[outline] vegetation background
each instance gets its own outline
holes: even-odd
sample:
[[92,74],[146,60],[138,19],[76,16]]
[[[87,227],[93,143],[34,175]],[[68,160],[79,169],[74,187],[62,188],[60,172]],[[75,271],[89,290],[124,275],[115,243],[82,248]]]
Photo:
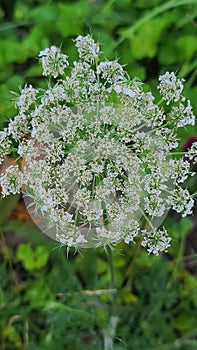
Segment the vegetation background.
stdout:
[[[127,246],[121,243],[114,251],[115,285],[117,289],[115,310],[111,311],[113,295],[109,288],[108,258],[103,249],[93,250],[83,250],[81,255],[71,251],[67,257],[66,248],[59,249],[57,243],[46,238],[31,221],[20,197],[15,196],[2,200],[0,206],[0,349],[53,350],[158,350],[197,350],[197,213],[188,218],[182,218],[170,211],[165,223],[173,238],[172,246],[167,254],[157,257],[148,255],[139,244]],[[14,106],[12,91],[17,92],[26,84],[42,87],[45,82],[41,75],[41,68],[36,58],[41,50],[52,45],[61,46],[63,51],[75,60],[76,54],[72,41],[77,35],[92,33],[94,38],[100,42],[102,51],[108,59],[119,58],[119,62],[125,66],[131,77],[137,76],[156,93],[157,76],[166,71],[176,71],[179,76],[186,79],[185,94],[190,99],[197,115],[197,0],[172,0],[168,1],[156,0],[80,0],[76,1],[42,0],[0,0],[0,129],[4,128],[9,119],[17,113]],[[197,136],[197,127],[180,128],[181,148],[192,137]],[[191,191],[197,192],[197,179],[195,175],[187,185]]]

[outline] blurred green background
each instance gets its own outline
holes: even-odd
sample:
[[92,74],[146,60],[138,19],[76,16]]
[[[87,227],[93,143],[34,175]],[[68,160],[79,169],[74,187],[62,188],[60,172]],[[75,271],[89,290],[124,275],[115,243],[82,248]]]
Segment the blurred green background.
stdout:
[[[170,212],[165,223],[173,239],[169,253],[160,257],[148,256],[139,244],[127,246],[122,244],[115,249],[114,254],[116,292],[116,307],[113,314],[119,318],[116,327],[110,323],[112,296],[108,291],[101,293],[100,289],[109,289],[108,260],[104,250],[83,250],[81,255],[72,251],[67,255],[66,248],[60,249],[56,242],[46,239],[31,221],[26,212],[21,197],[10,197],[0,202],[0,349],[5,350],[23,349],[50,350],[120,350],[124,349],[133,350],[197,350],[197,213],[188,218],[182,218]],[[119,58],[119,62],[124,65],[131,77],[137,76],[155,92],[158,75],[168,71],[174,71],[186,80],[184,93],[191,101],[197,115],[197,0],[117,0],[62,1],[32,0],[0,0],[0,129],[4,128],[9,119],[17,113],[14,106],[12,92],[18,92],[26,83],[41,87],[47,82],[41,76],[41,69],[37,57],[40,51],[52,45],[58,46],[74,60],[78,57],[72,41],[79,34],[85,35],[91,33],[96,41],[99,41],[104,56],[109,59]],[[180,129],[181,148],[190,136],[197,136],[197,126]],[[197,180],[195,176],[187,185],[191,191],[197,192]],[[110,333],[113,340],[113,347],[107,347],[107,338]],[[90,293],[86,290],[97,291]]]

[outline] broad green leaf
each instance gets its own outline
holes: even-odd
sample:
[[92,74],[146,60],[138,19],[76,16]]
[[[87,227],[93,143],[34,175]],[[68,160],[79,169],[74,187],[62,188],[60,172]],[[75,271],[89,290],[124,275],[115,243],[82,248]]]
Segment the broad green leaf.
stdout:
[[26,244],[22,244],[18,247],[17,252],[17,259],[23,262],[25,269],[29,270],[30,271],[35,269],[39,269],[45,266],[47,262],[49,257],[49,253],[47,249],[43,246],[39,246],[35,248],[37,249],[32,249],[32,247],[30,243]]
[[74,4],[64,3],[59,3],[58,2],[57,7],[59,11],[59,15],[57,20],[56,27],[58,31],[63,37],[71,35],[78,35],[82,30],[85,18],[87,17],[89,10],[89,6],[87,1],[82,0]]
[[21,49],[21,44],[17,39],[15,40],[5,39],[1,39],[0,42],[0,48],[1,46],[0,55],[0,66],[14,62],[20,62],[20,63],[24,62],[25,59],[23,51]]
[[45,4],[47,5],[37,6],[36,6],[29,11],[28,12],[28,18],[32,20],[36,23],[51,22],[55,22],[57,19],[58,9],[57,4]]
[[6,337],[9,343],[11,342],[12,343],[17,347],[15,348],[20,348],[22,345],[22,340],[20,334],[17,330],[15,326],[13,325],[9,325],[11,326],[8,326],[6,333]]
[[103,260],[104,259],[98,258],[97,261],[97,270],[98,274],[100,274],[105,273],[108,269],[108,262]]
[[187,35],[183,36],[181,36],[176,42],[176,46],[178,50],[178,55],[179,61],[187,61],[191,59],[197,51],[197,36]]
[[128,304],[130,305],[137,302],[138,301],[138,297],[134,294],[132,293],[131,288],[126,286],[127,287],[121,288],[121,289],[119,297],[119,302],[123,303],[125,306],[125,304],[128,305]]
[[178,316],[171,321],[172,324],[174,328],[180,331],[187,331],[191,329],[196,327],[196,316],[192,317],[192,313],[191,315],[187,315],[181,314],[183,315]]
[[22,48],[21,51],[23,51],[26,58],[32,57],[38,62],[37,58],[39,51],[49,46],[49,40],[43,34],[43,32],[39,25],[33,27],[30,33],[23,41],[21,47]]
[[133,35],[136,31],[136,30],[142,26],[148,21],[168,11],[177,7],[183,6],[191,4],[195,4],[196,6],[196,0],[170,0],[164,3],[162,2],[160,6],[156,6],[152,11],[145,12],[145,14],[137,20],[128,28],[124,29],[120,31],[121,36],[120,37],[116,44],[117,46],[121,43],[127,38],[128,38]]
[[0,81],[5,81],[12,75],[13,69],[13,64],[11,63],[9,64],[7,64],[2,67],[1,65],[0,68]]
[[168,13],[168,15],[164,15],[160,18],[158,18],[152,19],[144,23],[135,34],[132,34],[129,38],[131,49],[132,55],[137,59],[141,59],[145,57],[147,57],[151,58],[155,56],[157,52],[158,48],[158,43],[160,42],[163,31],[169,27],[173,21],[174,19],[174,14],[169,15]]
[[30,303],[28,304],[30,304],[32,308],[41,308],[45,306],[51,298],[51,294],[49,289],[47,285],[46,286],[44,282],[42,279],[37,281],[27,290],[25,297],[25,301]]
[[39,64],[32,66],[31,66],[26,73],[26,77],[30,78],[35,77],[40,77],[42,74],[42,68],[40,64],[38,65]]
[[0,91],[4,91],[7,92],[7,93],[10,98],[10,103],[12,100],[10,92],[15,91],[13,92],[19,93],[19,89],[23,86],[24,82],[24,78],[20,75],[15,74],[6,81],[6,83],[0,85]]
[[0,106],[1,120],[4,121],[7,119],[7,121],[16,114],[16,110],[14,105],[12,91],[16,91],[19,92],[20,87],[23,86],[24,82],[24,78],[21,76],[14,74],[16,75],[11,76],[6,82],[0,85],[0,99],[1,101]]

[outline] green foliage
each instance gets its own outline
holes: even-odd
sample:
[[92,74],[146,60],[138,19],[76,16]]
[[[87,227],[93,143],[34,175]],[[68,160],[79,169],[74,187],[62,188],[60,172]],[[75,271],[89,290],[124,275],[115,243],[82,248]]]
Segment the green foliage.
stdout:
[[159,18],[154,18],[147,21],[143,23],[139,29],[136,34],[132,34],[129,38],[131,47],[132,54],[135,59],[142,59],[146,57],[151,58],[155,57],[157,53],[158,47],[163,33],[166,29],[170,27],[176,18],[176,13],[165,13]]
[[12,211],[13,211],[17,204],[19,197],[17,196],[11,195],[11,196],[6,198],[2,201],[0,203],[0,214],[1,212],[0,221],[0,225],[4,224],[9,218]]
[[[197,114],[196,96],[197,48],[196,22],[197,8],[197,0],[122,0],[93,1],[79,0],[74,1],[36,0],[2,0],[0,4],[0,101],[1,129],[16,112],[10,91],[17,91],[26,83],[41,87],[45,82],[41,76],[41,70],[36,58],[40,50],[52,45],[61,46],[74,60],[77,54],[73,49],[72,41],[79,34],[93,33],[95,39],[101,43],[104,57],[111,59],[117,56],[132,77],[138,76],[155,90],[157,75],[168,70],[177,70],[182,77],[187,78],[186,93],[191,100]],[[104,334],[110,330],[111,308],[113,295],[109,288],[108,260],[104,251],[98,250],[85,250],[80,253],[72,252],[67,253],[66,248],[60,248],[56,242],[46,239],[32,223],[9,220],[10,214],[16,206],[17,198],[11,197],[0,202],[0,223],[2,227],[0,246],[0,349],[5,350],[26,349],[35,350],[104,350]],[[116,306],[114,312],[119,319],[115,330],[114,350],[197,350],[197,344],[197,278],[186,270],[183,256],[186,237],[193,224],[190,218],[183,218],[178,221],[173,217],[168,217],[165,222],[173,238],[172,246],[167,255],[159,257],[149,256],[140,248],[140,242],[128,247],[121,245],[114,250],[115,282],[117,289],[115,296]],[[191,127],[180,130],[182,145],[191,134]],[[195,176],[190,184],[193,191],[197,191]],[[192,261],[196,264],[195,254]],[[196,126],[192,134],[197,133]]]
[[[20,243],[15,251],[14,247],[10,251],[11,262],[14,268],[14,275],[10,272],[11,265],[6,263],[8,258],[4,256],[5,263],[1,265],[0,272],[1,287],[0,292],[0,337],[2,346],[7,344],[5,349],[23,349],[24,343],[24,337],[28,323],[28,349],[56,349],[58,343],[58,350],[71,349],[103,349],[104,334],[110,329],[111,299],[111,293],[109,289],[108,260],[105,252],[101,250],[83,250],[82,255],[71,253],[67,259],[66,247],[59,249],[55,242],[44,239],[33,224],[11,222],[4,227],[4,238],[10,229],[15,228],[15,234],[19,242],[28,239],[28,243]],[[180,343],[180,349],[195,349],[195,339],[197,335],[195,310],[197,306],[197,278],[185,270],[179,247],[188,230],[192,228],[192,223],[188,218],[184,218],[176,224],[172,219],[168,219],[168,224],[174,236],[172,248],[169,253],[170,259],[166,257],[148,256],[137,243],[129,248],[122,244],[114,251],[115,281],[117,289],[115,295],[116,301],[115,314],[118,319],[114,341],[114,349],[159,350],[176,350],[176,344]]]
[[30,271],[35,269],[39,269],[45,266],[47,262],[49,255],[48,251],[42,246],[37,246],[35,250],[33,250],[30,243],[26,244],[22,244],[18,247],[16,256],[18,260],[22,261],[25,268],[25,269]]

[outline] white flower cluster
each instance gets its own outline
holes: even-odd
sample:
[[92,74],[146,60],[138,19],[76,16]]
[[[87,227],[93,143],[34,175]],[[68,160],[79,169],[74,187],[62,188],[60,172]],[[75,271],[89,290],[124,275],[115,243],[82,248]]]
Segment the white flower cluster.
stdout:
[[12,143],[9,137],[7,130],[2,130],[4,131],[0,131],[0,163],[1,165],[5,156],[10,154],[11,152]]
[[197,142],[193,142],[190,149],[187,151],[186,158],[187,158],[191,161],[192,161],[193,164],[197,164]]
[[46,48],[46,49],[40,52],[39,57],[42,64],[43,70],[43,75],[47,76],[51,75],[55,78],[60,75],[63,75],[64,73],[65,68],[67,68],[69,64],[67,58],[68,60],[68,56],[61,53],[60,49],[54,46],[49,47],[51,48]]
[[[122,66],[116,61],[105,61],[107,62],[102,62],[98,65],[97,70],[97,74],[100,75],[101,78],[105,79],[105,81],[111,84],[115,83],[117,84],[119,80],[122,81],[125,74],[125,73]],[[117,92],[117,88],[116,86],[116,90]],[[121,89],[121,86],[120,87]]]
[[166,249],[170,247],[170,245],[171,237],[169,237],[165,228],[162,229],[164,230],[159,229],[157,230],[153,229],[152,231],[148,231],[144,230],[142,232],[144,236],[142,243],[142,246],[147,248],[148,253],[152,253],[156,255],[157,255],[161,252],[166,251]]
[[10,165],[6,170],[4,174],[1,175],[1,181],[2,193],[3,197],[4,197],[10,194],[15,194],[20,193],[22,183],[21,179],[22,177],[22,173],[19,172],[19,169],[17,165]]
[[21,93],[16,103],[16,106],[19,110],[21,117],[23,114],[23,113],[27,111],[30,106],[34,103],[35,103],[36,97],[36,95],[38,91],[32,87],[32,85],[27,86],[29,87],[25,86],[25,88],[21,90]]
[[170,118],[172,119],[174,123],[177,127],[181,127],[185,125],[195,125],[195,117],[193,113],[192,107],[189,100],[187,105],[186,108],[183,103],[181,103],[177,106],[172,107],[172,110],[170,114]]
[[[187,189],[183,190],[181,185],[190,175],[190,162],[184,158],[177,158],[170,152],[178,146],[177,128],[195,121],[189,100],[184,107],[182,95],[182,80],[177,79],[174,73],[167,73],[159,78],[158,88],[162,95],[164,102],[157,104],[152,93],[143,90],[143,84],[136,79],[131,80],[117,60],[99,62],[99,44],[94,42],[91,36],[84,36],[79,35],[75,41],[79,56],[79,62],[73,62],[67,76],[65,69],[69,65],[67,56],[54,46],[41,52],[39,56],[43,67],[43,75],[50,75],[55,78],[64,74],[64,78],[54,80],[50,79],[48,87],[45,91],[41,89],[34,89],[31,85],[23,89],[16,103],[18,114],[0,134],[1,142],[1,158],[7,156],[14,147],[18,154],[19,165],[9,167],[0,177],[0,182],[3,197],[13,193],[23,192],[27,207],[33,217],[40,217],[36,222],[47,235],[70,247],[93,247],[115,244],[122,240],[128,244],[142,234],[143,238],[142,245],[151,253],[158,254],[168,249],[171,239],[164,228],[159,228],[169,209],[172,208],[184,216],[191,213],[194,201]],[[188,154],[189,159],[196,159],[196,143]]]
[[184,86],[183,85],[184,80],[182,79],[177,79],[177,78],[174,72],[168,73],[170,72],[166,72],[165,74],[159,77],[160,84],[158,85],[158,89],[161,94],[163,99],[166,101],[167,101],[167,105],[172,101],[176,102],[180,100],[180,97]]
[[99,44],[94,42],[93,38],[90,35],[84,36],[79,35],[76,39],[76,46],[78,50],[79,56],[79,58],[88,62],[92,63],[97,61],[99,57]]

